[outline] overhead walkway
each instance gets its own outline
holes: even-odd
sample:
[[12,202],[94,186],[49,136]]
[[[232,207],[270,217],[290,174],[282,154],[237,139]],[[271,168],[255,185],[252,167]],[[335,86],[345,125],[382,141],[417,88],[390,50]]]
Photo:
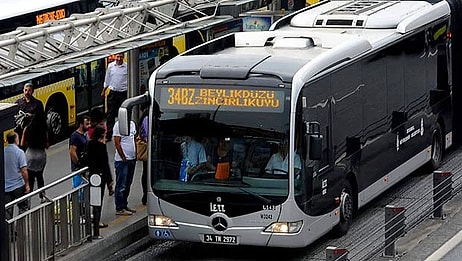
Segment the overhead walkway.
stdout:
[[[120,52],[126,52],[145,45],[227,21],[233,18],[229,16],[219,16],[214,13],[209,15],[194,8],[186,1],[168,0],[158,1],[123,1],[119,6],[103,8],[98,8],[95,12],[84,14],[75,14],[68,18],[27,28],[21,27],[12,32],[0,35],[0,86],[8,86],[24,80],[73,67]],[[194,15],[186,16],[192,19],[185,21],[177,19],[179,10],[187,10]],[[215,3],[218,9],[219,4]]]

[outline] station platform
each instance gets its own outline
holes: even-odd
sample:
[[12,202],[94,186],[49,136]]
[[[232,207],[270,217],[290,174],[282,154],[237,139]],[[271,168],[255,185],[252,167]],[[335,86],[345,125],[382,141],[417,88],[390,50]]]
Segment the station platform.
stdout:
[[[147,207],[141,203],[142,193],[141,181],[142,163],[138,161],[136,165],[135,174],[129,197],[129,207],[137,211],[132,216],[117,216],[115,209],[114,196],[109,196],[107,188],[105,191],[101,221],[109,226],[100,230],[100,234],[104,237],[101,239],[88,241],[82,244],[76,245],[57,257],[57,260],[103,260],[108,256],[124,248],[148,235],[147,222]],[[48,152],[45,173],[46,184],[50,181],[59,177],[52,177],[51,173],[69,173],[69,167],[68,140],[63,141],[63,142],[53,145]],[[115,182],[114,161],[114,154],[115,150],[113,142],[107,142],[107,149],[112,173]]]
[[[57,260],[102,260],[109,255],[118,251],[145,237],[148,233],[146,215],[146,207],[141,205],[142,206],[130,207],[138,210],[133,216],[116,216],[114,208],[105,207],[103,211],[109,212],[110,211],[114,212],[113,214],[114,218],[105,218],[104,223],[108,224],[108,227],[100,229],[100,232],[103,237],[102,239],[89,241],[74,247],[69,250],[62,255],[57,257]],[[105,199],[105,204],[107,203]]]
[[[417,260],[434,261],[444,261],[461,260],[462,246],[462,239],[461,235],[462,227],[462,193],[458,193],[457,195],[444,205],[445,218],[428,218],[414,228],[397,241],[397,258],[401,261],[413,261]],[[451,257],[451,252],[458,252],[459,258]]]

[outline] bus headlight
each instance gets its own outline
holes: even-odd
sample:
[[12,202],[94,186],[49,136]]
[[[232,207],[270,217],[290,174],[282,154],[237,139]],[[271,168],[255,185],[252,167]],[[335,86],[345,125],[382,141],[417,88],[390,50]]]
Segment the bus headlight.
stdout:
[[266,227],[264,231],[266,232],[275,233],[298,233],[300,230],[302,226],[303,222],[300,220],[301,221],[291,222],[277,222],[273,223],[267,227]]
[[149,215],[148,218],[148,225],[151,226],[158,226],[173,227],[177,227],[178,225],[169,217],[161,215]]

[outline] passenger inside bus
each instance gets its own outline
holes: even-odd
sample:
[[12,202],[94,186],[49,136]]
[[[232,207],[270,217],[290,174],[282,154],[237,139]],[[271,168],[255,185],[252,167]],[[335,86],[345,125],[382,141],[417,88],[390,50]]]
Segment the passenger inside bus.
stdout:
[[[277,152],[272,155],[265,168],[266,173],[279,175],[288,173],[288,145],[287,141],[283,141],[283,142],[279,144],[279,148]],[[298,153],[294,153],[294,163],[296,171],[300,171],[301,169],[301,161],[300,157]]]
[[230,142],[230,138],[223,138],[219,140],[216,150],[212,155],[207,157],[207,168],[215,172],[215,179],[220,180],[225,180],[229,178],[232,165],[232,146]]
[[181,148],[183,159],[188,162],[188,166],[187,173],[191,175],[204,168],[207,161],[205,150],[203,145],[195,140],[190,136],[184,136],[181,144]]

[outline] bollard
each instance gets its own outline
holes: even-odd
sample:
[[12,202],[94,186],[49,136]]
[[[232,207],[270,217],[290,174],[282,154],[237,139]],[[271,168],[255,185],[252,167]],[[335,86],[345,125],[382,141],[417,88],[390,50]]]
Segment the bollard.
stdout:
[[90,205],[93,206],[100,206],[102,205],[101,192],[101,186],[102,180],[100,175],[96,174],[92,174],[90,178]]
[[384,257],[395,257],[396,253],[396,246],[395,244],[396,240],[404,234],[405,224],[405,207],[398,207],[390,205],[385,206],[385,244]]
[[347,249],[343,248],[339,248],[332,246],[328,246],[326,249],[326,261],[347,261],[348,259],[347,257],[348,253]]
[[449,200],[452,194],[452,172],[434,171],[433,174],[433,218],[438,218],[445,219],[446,215],[444,212],[443,207],[444,203]]

